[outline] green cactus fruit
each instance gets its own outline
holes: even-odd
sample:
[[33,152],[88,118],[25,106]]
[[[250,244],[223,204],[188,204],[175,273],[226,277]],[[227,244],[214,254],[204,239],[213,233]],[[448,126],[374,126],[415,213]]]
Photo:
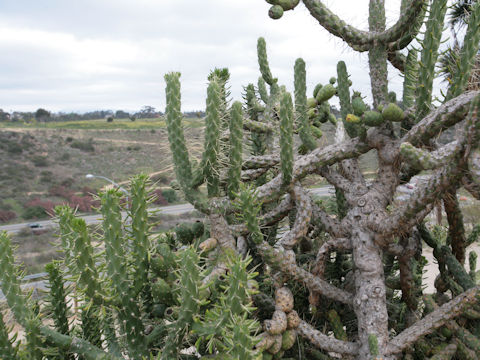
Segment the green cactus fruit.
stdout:
[[384,107],[382,111],[382,115],[385,120],[395,122],[399,122],[403,120],[404,116],[403,110],[397,105],[393,103],[389,103],[386,107]]
[[391,91],[388,94],[388,101],[391,103],[396,103],[397,101],[397,96],[395,92]]
[[308,109],[315,108],[318,104],[317,100],[315,99],[317,98],[308,98],[307,101],[307,105]]
[[263,360],[272,360],[273,358],[273,354],[267,352],[263,352],[262,357]]
[[276,3],[279,5],[286,11],[294,9],[298,4],[299,2],[299,0],[276,0]]
[[329,83],[333,85],[337,81],[336,77],[332,77],[329,79]]
[[175,229],[175,233],[178,241],[183,244],[187,245],[192,243],[194,239],[194,235],[190,226],[186,224],[179,224]]
[[381,113],[376,111],[366,111],[364,114],[362,119],[364,124],[368,126],[379,126],[384,123],[384,119]]
[[323,136],[323,132],[317,127],[315,126],[311,126],[311,131],[313,136],[317,138],[321,138]]
[[283,16],[284,10],[280,5],[273,5],[269,10],[268,14],[270,18],[275,19],[279,19]]
[[159,276],[162,278],[166,278],[168,275],[168,269],[162,256],[159,257],[155,257],[151,259],[150,266],[155,275]]
[[319,90],[324,86],[320,83],[316,85],[313,92],[313,97],[316,98],[319,91]]
[[315,97],[318,102],[318,103],[322,103],[323,101],[327,101],[336,94],[337,89],[331,84],[327,84],[320,89]]
[[282,350],[287,350],[291,348],[294,344],[296,340],[296,336],[297,336],[296,330],[286,330],[282,335]]
[[360,122],[361,118],[353,114],[347,114],[345,121],[348,123],[355,124],[361,123]]
[[171,305],[172,303],[172,294],[170,286],[164,279],[160,278],[156,280],[156,282],[152,284],[152,294],[155,302],[158,303],[162,303],[167,305]]
[[307,115],[309,119],[312,119],[316,117],[318,113],[317,109],[315,108],[311,108],[307,110]]
[[166,307],[166,305],[164,304],[154,304],[152,311],[152,316],[156,318],[163,318],[165,313]]
[[336,126],[337,124],[337,119],[333,113],[330,113],[328,117],[328,121],[332,124]]
[[367,107],[363,100],[362,100],[361,96],[355,96],[355,94],[352,98],[352,107],[355,115],[357,116],[361,116],[367,111]]
[[199,220],[196,221],[196,222],[192,224],[191,230],[194,237],[195,238],[197,239],[203,236],[205,228],[203,222],[202,222]]

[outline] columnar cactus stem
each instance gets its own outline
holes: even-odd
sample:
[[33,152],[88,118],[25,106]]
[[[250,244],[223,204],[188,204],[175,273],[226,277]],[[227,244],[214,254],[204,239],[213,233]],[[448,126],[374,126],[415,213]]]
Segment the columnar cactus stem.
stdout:
[[457,191],[453,188],[446,192],[443,198],[445,213],[446,211],[449,228],[449,236],[453,252],[458,261],[463,265],[465,261],[466,245],[466,239],[463,218],[457,196]]
[[134,293],[140,293],[146,307],[147,312],[151,312],[151,290],[148,277],[150,252],[151,245],[149,236],[150,230],[149,217],[147,207],[150,202],[148,191],[148,176],[144,174],[140,174],[132,179],[130,183],[130,191],[131,204],[128,205],[127,210],[131,219],[131,225],[132,249],[133,261],[135,265],[135,271],[133,274],[133,283]]
[[3,320],[2,314],[0,311],[0,358],[6,360],[17,360],[17,352],[12,343],[15,341],[16,334],[13,339],[10,339],[9,336],[10,329],[7,328]]
[[292,179],[293,165],[293,152],[292,148],[293,144],[293,106],[291,96],[289,93],[284,93],[281,99],[280,108],[280,153],[282,177],[284,185],[289,185]]
[[[370,76],[374,107],[387,102],[388,86],[387,54],[385,47],[381,45],[373,45],[368,54],[369,60]],[[384,0],[370,0],[369,5],[369,28],[370,32],[381,32],[385,30],[385,11]]]
[[295,110],[297,126],[299,129],[299,135],[303,144],[308,150],[312,150],[316,148],[316,142],[311,133],[310,123],[307,114],[306,78],[305,62],[300,57],[295,63],[294,73],[295,95]]
[[41,360],[43,356],[41,349],[41,345],[42,341],[40,337],[40,332],[39,330],[40,322],[33,310],[28,298],[25,298],[20,287],[20,283],[17,275],[19,271],[15,268],[11,244],[10,240],[6,232],[2,231],[0,234],[0,280],[2,284],[2,290],[9,306],[18,322],[23,326],[26,332],[27,343],[26,350],[29,358],[36,360]]
[[409,50],[406,61],[404,75],[405,76],[403,86],[403,103],[405,108],[409,108],[415,105],[415,92],[417,83],[418,69],[417,50],[413,48]]
[[180,73],[176,72],[173,72],[165,75],[165,80],[167,84],[166,92],[167,100],[166,118],[170,144],[174,160],[176,176],[183,188],[189,188],[192,177],[191,167],[183,133],[182,123],[181,125],[182,118],[180,92]]
[[432,2],[430,13],[427,23],[425,32],[425,36],[422,43],[423,49],[421,55],[421,59],[419,73],[418,77],[419,83],[416,102],[416,115],[415,115],[417,122],[423,118],[430,110],[432,95],[432,88],[436,63],[438,56],[438,49],[440,44],[444,21],[447,8],[447,0],[440,0]]
[[139,308],[134,298],[132,289],[126,268],[123,263],[125,256],[125,249],[124,238],[122,232],[122,225],[119,198],[119,194],[114,188],[101,195],[101,207],[103,218],[103,227],[105,243],[105,250],[107,270],[108,275],[112,282],[114,293],[120,300],[122,306],[118,311],[121,322],[123,323],[121,329],[126,335],[130,356],[136,359],[140,359],[147,354],[145,340],[143,336],[144,328],[141,320]]
[[[64,283],[60,271],[58,263],[54,262],[47,264],[46,269],[49,275],[50,296],[49,301],[53,315],[53,318],[56,330],[61,333],[67,335],[69,334],[68,309],[64,287]],[[73,360],[73,354],[64,355],[65,359],[69,360]]]
[[214,197],[219,195],[219,170],[218,166],[220,125],[220,102],[221,104],[220,94],[221,90],[216,77],[213,77],[207,89],[206,123],[205,138],[205,148],[203,166],[203,171],[207,184],[208,197]]
[[480,28],[478,25],[480,22],[480,3],[478,1],[473,2],[471,11],[468,22],[469,24],[460,54],[460,62],[455,74],[451,80],[451,84],[448,90],[447,95],[445,100],[448,100],[461,94],[465,89],[468,83],[472,69],[475,63],[475,57],[477,56],[480,44]]
[[232,106],[230,117],[230,152],[229,156],[230,164],[228,172],[228,196],[232,199],[234,198],[239,190],[240,181],[241,177],[242,159],[243,145],[242,147],[243,140],[242,125],[243,119],[242,104],[239,102],[235,102]]
[[257,46],[258,61],[261,73],[264,81],[271,86],[277,81],[273,78],[268,62],[267,54],[266,49],[266,44],[265,39],[261,37],[261,38],[258,39]]

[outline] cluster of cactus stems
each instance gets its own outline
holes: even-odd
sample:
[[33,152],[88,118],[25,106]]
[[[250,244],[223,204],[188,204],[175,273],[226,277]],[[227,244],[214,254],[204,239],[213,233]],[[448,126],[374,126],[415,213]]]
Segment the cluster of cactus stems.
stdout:
[[[151,191],[146,174],[133,177],[130,186],[130,200],[125,209],[121,204],[121,193],[114,189],[108,190],[100,195],[102,226],[93,233],[69,206],[56,207],[64,259],[47,264],[48,292],[39,305],[19,287],[22,275],[14,261],[11,242],[6,232],[0,234],[1,257],[0,261],[2,289],[10,311],[4,313],[23,327],[25,335],[23,340],[13,330],[0,315],[0,359],[149,359],[195,359],[195,355],[184,353],[194,343],[198,354],[226,359],[248,359],[261,358],[262,353],[254,349],[261,323],[248,316],[253,313],[252,296],[259,291],[255,279],[257,273],[250,268],[251,258],[219,251],[216,239],[208,237],[209,231],[202,222],[178,225],[172,232],[153,234],[147,210]],[[209,275],[217,268],[220,257],[226,273],[221,277]],[[122,210],[127,212],[126,218],[122,220]],[[43,320],[51,319],[51,326]]]
[[[65,206],[57,209],[64,262],[48,265],[50,291],[46,307],[38,307],[20,290],[20,279],[7,234],[0,234],[0,280],[10,310],[27,335],[19,343],[4,322],[0,321],[0,351],[3,358],[160,359],[194,358],[215,359],[478,359],[480,347],[480,288],[477,284],[477,255],[467,248],[477,240],[480,227],[467,231],[456,195],[462,186],[476,199],[480,199],[476,152],[480,139],[480,92],[464,91],[480,41],[480,2],[472,5],[460,61],[444,98],[433,102],[432,89],[447,8],[446,0],[402,0],[398,22],[386,28],[384,0],[370,0],[368,32],[347,24],[318,0],[301,0],[313,17],[329,32],[345,41],[355,51],[368,52],[373,104],[367,104],[361,93],[352,90],[346,62],[338,62],[336,76],[314,88],[312,97],[307,98],[306,63],[301,59],[295,60],[293,97],[270,70],[265,39],[259,38],[257,46],[260,79],[245,87],[244,102],[231,102],[228,89],[229,70],[216,68],[208,77],[204,152],[198,165],[190,160],[182,125],[180,73],[166,73],[166,121],[177,181],[186,199],[208,218],[208,225],[179,225],[173,232],[153,237],[146,210],[149,201],[145,175],[132,179],[127,222],[122,220],[119,193],[111,189],[100,196],[103,225],[99,235],[92,236],[84,222]],[[335,213],[325,203],[312,198],[302,183],[310,176],[321,176],[335,188]],[[432,249],[438,268],[434,294],[424,293],[425,246]],[[437,203],[443,202],[448,225],[444,236],[424,222]],[[430,177],[402,201],[394,199],[397,187],[425,170]],[[388,91],[387,61],[404,74],[403,99]],[[268,0],[270,17],[277,20],[300,4],[300,0]],[[379,161],[375,177],[367,181],[359,164],[359,157],[373,149]],[[455,126],[461,129],[453,142],[445,144],[434,140],[445,130]],[[320,146],[321,127],[336,127],[336,140]],[[331,113],[329,101],[336,96],[340,102],[340,118]],[[45,312],[53,319],[52,327],[41,322]],[[74,298],[79,308],[71,309],[66,298]],[[193,345],[196,354],[188,356],[184,350]]]

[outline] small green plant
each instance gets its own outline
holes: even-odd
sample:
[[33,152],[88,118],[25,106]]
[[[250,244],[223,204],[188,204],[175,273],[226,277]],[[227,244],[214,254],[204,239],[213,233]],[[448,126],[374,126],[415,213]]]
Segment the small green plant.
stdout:
[[93,143],[93,141],[91,138],[87,141],[75,140],[70,143],[70,145],[73,149],[74,148],[87,152],[94,152],[95,150]]
[[45,167],[49,165],[48,158],[45,156],[37,155],[32,158],[32,160],[33,164],[37,167]]

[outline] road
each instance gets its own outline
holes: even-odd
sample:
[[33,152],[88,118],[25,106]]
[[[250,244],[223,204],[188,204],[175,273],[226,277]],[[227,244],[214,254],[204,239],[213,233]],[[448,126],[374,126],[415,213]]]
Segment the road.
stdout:
[[[193,210],[193,206],[189,204],[178,204],[169,206],[149,208],[149,212],[158,212],[159,214],[174,215],[178,215],[189,212]],[[0,231],[6,231],[11,234],[15,233],[28,226],[32,222],[24,223],[12,224],[8,225],[0,226]],[[325,186],[323,187],[310,189],[310,192],[316,195],[323,196],[327,196],[333,193],[333,186]],[[88,224],[96,224],[101,222],[101,215],[98,214],[94,215],[89,215],[81,216],[86,222]],[[53,228],[57,226],[57,223],[53,220],[34,221],[34,223],[39,225],[43,228]],[[122,212],[122,216],[125,217],[127,212]]]
[[[31,281],[31,280],[46,278],[47,274],[45,273],[38,273],[25,276],[23,281],[30,281],[23,284],[21,289],[34,289],[34,296],[36,290],[47,291],[47,280],[43,280]],[[149,208],[149,212],[156,212],[160,214],[174,215],[178,215],[195,210],[191,204],[179,204],[169,206]],[[6,231],[9,233],[15,233],[28,226],[29,223],[20,223],[18,224],[13,224],[0,226],[0,231]],[[332,186],[322,186],[324,187],[310,189],[309,191],[313,194],[320,196],[327,196],[332,195],[334,190]],[[92,215],[80,216],[85,220],[87,224],[96,224],[101,222],[101,216],[97,214],[98,215]],[[35,221],[43,228],[52,228],[57,227],[57,223],[53,220],[44,220],[42,221]],[[0,289],[0,301],[4,301],[4,295]],[[126,217],[126,212],[122,212],[122,216]]]

